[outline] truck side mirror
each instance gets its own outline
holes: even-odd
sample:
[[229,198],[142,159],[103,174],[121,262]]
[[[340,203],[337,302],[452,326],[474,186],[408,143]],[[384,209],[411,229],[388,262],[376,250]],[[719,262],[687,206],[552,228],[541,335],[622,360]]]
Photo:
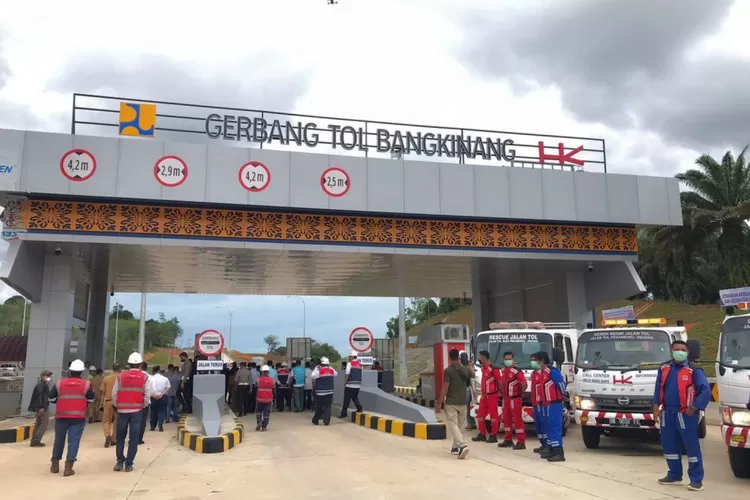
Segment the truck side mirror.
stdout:
[[557,347],[556,347],[554,348],[553,349],[553,361],[557,364],[562,364],[565,360],[565,355],[562,349]]
[[700,359],[700,342],[697,340],[687,340],[688,354],[688,358],[692,361],[696,361]]

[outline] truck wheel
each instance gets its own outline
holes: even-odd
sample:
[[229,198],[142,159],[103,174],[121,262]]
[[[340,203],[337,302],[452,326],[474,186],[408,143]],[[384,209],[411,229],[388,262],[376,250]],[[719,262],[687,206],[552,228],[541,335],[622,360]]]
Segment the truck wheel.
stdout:
[[581,426],[583,441],[587,449],[597,449],[600,443],[601,433],[600,429],[595,427]]
[[700,439],[704,439],[706,437],[707,433],[707,425],[705,416],[704,416],[699,423],[699,427],[698,429],[699,433],[699,437]]
[[729,447],[728,450],[730,465],[735,477],[745,479],[750,478],[750,450],[736,447]]

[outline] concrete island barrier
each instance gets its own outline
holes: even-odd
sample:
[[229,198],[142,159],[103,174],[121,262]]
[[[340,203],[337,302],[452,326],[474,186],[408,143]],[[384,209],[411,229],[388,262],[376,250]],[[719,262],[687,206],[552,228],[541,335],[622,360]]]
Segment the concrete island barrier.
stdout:
[[445,424],[439,423],[435,423],[431,424],[408,422],[377,415],[373,415],[363,412],[350,411],[349,415],[351,422],[360,426],[386,433],[401,436],[427,440],[442,440],[446,439],[447,431]]
[[32,423],[6,429],[0,429],[0,443],[15,443],[27,440],[33,435],[35,425],[32,421]]
[[231,431],[212,437],[205,436],[199,433],[191,432],[187,427],[187,417],[182,417],[178,423],[177,438],[180,445],[201,454],[209,454],[226,452],[242,442],[244,435],[244,426],[236,419],[234,419],[234,427]]

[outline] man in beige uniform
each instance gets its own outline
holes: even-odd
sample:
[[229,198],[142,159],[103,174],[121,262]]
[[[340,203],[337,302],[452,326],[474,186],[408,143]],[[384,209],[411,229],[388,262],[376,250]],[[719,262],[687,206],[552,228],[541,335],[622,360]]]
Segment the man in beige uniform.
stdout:
[[116,441],[116,413],[113,408],[112,392],[116,381],[121,372],[120,364],[114,362],[113,369],[113,373],[103,379],[98,389],[101,396],[103,417],[102,428],[104,433],[105,439],[104,447],[106,448]]

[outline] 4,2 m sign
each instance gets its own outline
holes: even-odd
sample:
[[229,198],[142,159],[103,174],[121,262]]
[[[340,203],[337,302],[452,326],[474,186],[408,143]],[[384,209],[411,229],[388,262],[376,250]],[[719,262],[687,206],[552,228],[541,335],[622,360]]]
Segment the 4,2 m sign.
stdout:
[[238,175],[239,181],[243,188],[250,192],[260,192],[264,190],[269,186],[271,179],[271,175],[270,171],[263,163],[256,161],[251,161],[241,166]]
[[62,155],[60,162],[60,168],[62,175],[72,182],[81,182],[90,179],[95,173],[97,165],[94,155],[88,151],[83,149],[73,149]]

